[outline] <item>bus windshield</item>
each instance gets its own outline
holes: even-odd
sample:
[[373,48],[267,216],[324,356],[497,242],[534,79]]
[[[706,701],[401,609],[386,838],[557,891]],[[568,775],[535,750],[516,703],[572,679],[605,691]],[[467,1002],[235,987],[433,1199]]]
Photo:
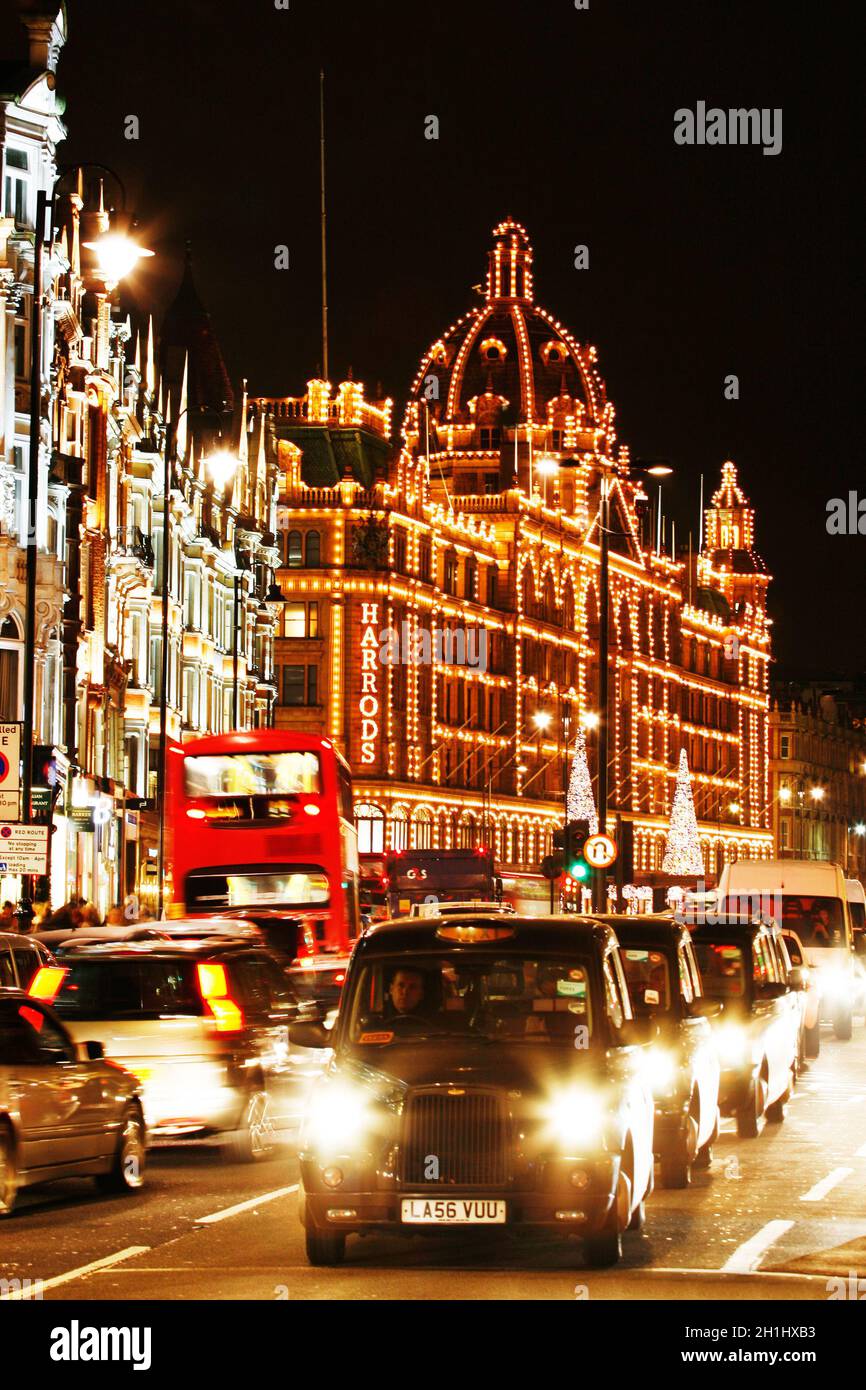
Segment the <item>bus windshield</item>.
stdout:
[[277,870],[215,871],[190,873],[188,881],[187,899],[190,910],[201,911],[256,906],[278,906],[288,908],[311,906],[321,907],[329,904],[329,888],[327,874],[318,866],[292,866]]
[[184,759],[185,791],[190,798],[239,795],[278,796],[321,793],[320,758],[315,752],[307,751],[264,752],[190,756]]

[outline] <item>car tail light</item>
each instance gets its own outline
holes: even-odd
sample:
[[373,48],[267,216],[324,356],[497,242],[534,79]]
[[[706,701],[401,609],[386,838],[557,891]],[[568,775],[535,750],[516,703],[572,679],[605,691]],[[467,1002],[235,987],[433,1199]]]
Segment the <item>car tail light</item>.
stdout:
[[57,995],[68,972],[66,968],[51,966],[42,966],[37,971],[29,987],[28,992],[31,997],[50,1003]]
[[199,962],[196,967],[199,987],[203,1000],[215,1021],[217,1031],[222,1033],[237,1032],[243,1028],[243,1014],[241,1008],[229,995],[225,967],[217,962]]
[[334,977],[334,983],[342,986],[345,980],[345,972],[338,972]]

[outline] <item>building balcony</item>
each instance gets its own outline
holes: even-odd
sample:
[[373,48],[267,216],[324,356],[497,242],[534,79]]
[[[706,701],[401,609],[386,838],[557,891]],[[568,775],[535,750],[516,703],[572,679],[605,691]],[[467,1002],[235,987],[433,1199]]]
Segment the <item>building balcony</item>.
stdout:
[[136,526],[118,531],[116,538],[117,554],[134,558],[140,562],[143,566],[152,570],[155,563],[155,556],[151,538]]

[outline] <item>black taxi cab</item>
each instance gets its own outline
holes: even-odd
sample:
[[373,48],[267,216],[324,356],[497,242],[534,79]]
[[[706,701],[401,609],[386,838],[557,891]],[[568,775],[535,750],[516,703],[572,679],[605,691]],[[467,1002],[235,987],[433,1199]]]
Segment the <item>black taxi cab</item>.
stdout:
[[613,1265],[620,1256],[622,1233],[643,1227],[644,1201],[653,1184],[653,1099],[645,1068],[641,1026],[633,1019],[617,938],[609,926],[577,917],[466,917],[396,920],[373,925],[356,944],[332,1034],[315,1021],[291,1026],[290,1038],[295,1045],[333,1048],[329,1069],[315,1090],[302,1128],[300,1154],[307,1255],[313,1265],[340,1263],[349,1233],[428,1233],[482,1226],[576,1234],[584,1240],[584,1257],[593,1266]]
[[721,1002],[724,1011],[712,1022],[721,1064],[720,1108],[723,1115],[734,1115],[739,1137],[755,1137],[762,1116],[774,1123],[782,1122],[797,1072],[802,1009],[799,994],[805,983],[799,972],[791,966],[780,929],[773,920],[732,914],[712,914],[688,921],[706,995]]
[[708,1167],[712,1158],[712,1147],[718,1136],[720,1067],[710,1021],[722,1011],[718,1002],[705,998],[692,940],[684,926],[668,914],[655,915],[606,915],[600,919],[612,926],[620,943],[622,960],[636,1017],[651,1019],[659,1031],[648,1052],[647,1063],[655,1097],[655,1151],[659,1161],[661,1186],[669,1189],[689,1186],[693,1167]]

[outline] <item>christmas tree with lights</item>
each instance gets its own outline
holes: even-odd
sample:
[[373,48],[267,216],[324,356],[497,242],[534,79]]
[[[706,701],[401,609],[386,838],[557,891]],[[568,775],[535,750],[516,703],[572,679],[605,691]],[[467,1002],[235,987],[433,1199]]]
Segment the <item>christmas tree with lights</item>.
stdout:
[[592,788],[592,781],[588,763],[584,730],[580,729],[578,733],[566,800],[566,821],[583,820],[588,821],[591,835],[598,833],[598,820]]
[[702,875],[704,870],[686,752],[683,747],[680,756],[676,785],[662,868],[662,872],[675,876]]

